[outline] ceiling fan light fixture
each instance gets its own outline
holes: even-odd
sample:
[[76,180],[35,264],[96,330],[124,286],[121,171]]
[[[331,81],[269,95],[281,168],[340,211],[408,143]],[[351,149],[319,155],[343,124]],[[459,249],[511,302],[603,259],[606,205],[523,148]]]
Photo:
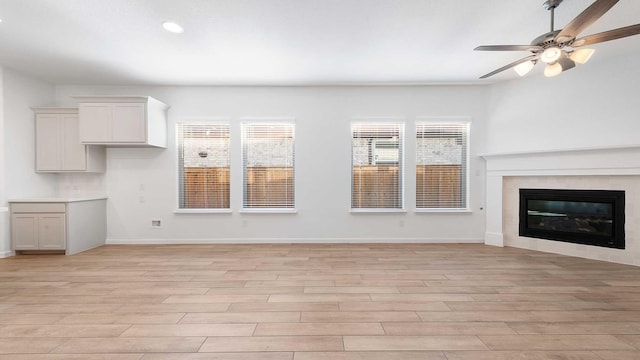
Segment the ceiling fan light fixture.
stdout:
[[558,59],[557,63],[558,62],[562,68],[563,72],[571,69],[575,67],[576,63],[564,54]]
[[578,49],[580,50],[575,50],[571,53],[570,58],[572,60],[580,64],[583,64],[587,62],[595,52],[595,50],[593,49]]
[[514,69],[518,74],[520,77],[524,76],[534,68],[535,62],[530,60],[525,62],[524,62],[514,67]]
[[553,77],[558,75],[563,72],[571,69],[575,67],[575,62],[563,53],[561,57],[557,61],[553,63],[548,65],[545,69],[544,74],[547,77]]
[[557,62],[552,64],[547,65],[544,71],[545,78],[546,77],[553,77],[559,75],[563,70],[562,66]]
[[545,49],[540,58],[543,62],[550,64],[553,63],[559,59],[562,54],[562,50],[559,48],[554,46]]

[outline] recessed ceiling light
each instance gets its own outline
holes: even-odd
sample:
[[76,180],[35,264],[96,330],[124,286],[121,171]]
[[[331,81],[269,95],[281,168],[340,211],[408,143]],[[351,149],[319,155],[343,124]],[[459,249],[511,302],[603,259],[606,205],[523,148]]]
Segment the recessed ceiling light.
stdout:
[[184,29],[178,24],[173,22],[167,21],[162,24],[162,25],[165,30],[170,32],[179,34],[184,32]]

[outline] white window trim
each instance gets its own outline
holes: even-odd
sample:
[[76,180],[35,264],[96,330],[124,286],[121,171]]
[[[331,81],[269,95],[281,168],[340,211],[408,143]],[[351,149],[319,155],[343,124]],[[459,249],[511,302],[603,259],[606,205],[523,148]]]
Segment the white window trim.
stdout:
[[244,208],[238,211],[238,212],[242,214],[296,214],[298,213],[297,209],[293,208]]
[[382,214],[403,213],[407,213],[407,210],[403,208],[351,208],[349,213],[356,214]]
[[[231,137],[231,119],[228,117],[213,116],[215,117],[195,117],[186,118],[181,121],[176,122],[173,127],[176,153],[175,160],[175,186],[176,190],[175,199],[175,207],[174,214],[222,214],[231,213],[232,211],[230,198],[230,208],[180,208],[180,172],[178,171],[180,159],[179,158],[179,135],[177,130],[178,124],[210,125],[214,125],[218,124],[223,125],[228,125],[230,129],[230,135]],[[231,145],[229,149],[230,157],[230,167],[231,169],[232,155],[232,148]],[[230,182],[233,182],[233,177],[230,171]],[[233,196],[231,192],[229,196]],[[230,136],[230,142],[232,141]]]
[[398,124],[402,126],[402,141],[400,144],[402,170],[401,177],[401,194],[400,194],[402,206],[401,208],[354,208],[350,206],[350,213],[355,214],[365,214],[406,213],[406,200],[405,196],[406,174],[406,156],[405,145],[407,133],[407,122],[405,117],[397,116],[391,116],[387,117],[381,116],[357,116],[351,118],[351,121],[349,125],[350,137],[350,167],[349,171],[350,175],[350,182],[349,201],[352,205],[353,187],[353,151],[352,146],[353,132],[352,134],[354,124],[366,124],[370,123],[389,124]]
[[228,214],[233,213],[233,210],[229,208],[227,209],[220,209],[198,208],[190,208],[188,209],[178,209],[174,210],[173,214]]
[[[298,186],[298,182],[296,174],[297,170],[296,161],[296,154],[298,153],[297,144],[297,138],[296,117],[284,116],[282,117],[244,117],[240,118],[240,164],[242,187],[239,213],[251,214],[275,214],[279,213],[286,214],[297,213],[297,202],[298,198],[297,194]],[[293,171],[294,175],[293,184],[294,190],[293,194],[294,204],[294,208],[280,208],[276,207],[272,208],[244,208],[244,173],[245,169],[244,162],[244,135],[243,131],[246,124],[256,123],[261,122],[265,124],[294,124],[294,142],[293,146],[294,150],[293,165]]]
[[465,200],[466,208],[414,208],[414,213],[472,213],[470,202],[470,172],[471,136],[472,118],[469,116],[417,116],[413,128],[413,137],[415,138],[416,134],[415,132],[417,124],[427,122],[434,124],[445,124],[450,123],[461,124],[465,124],[468,126],[467,133],[467,142],[466,163]]
[[421,213],[472,213],[472,210],[468,207],[464,208],[459,208],[461,209],[455,208],[418,208],[414,209],[414,213],[420,214]]

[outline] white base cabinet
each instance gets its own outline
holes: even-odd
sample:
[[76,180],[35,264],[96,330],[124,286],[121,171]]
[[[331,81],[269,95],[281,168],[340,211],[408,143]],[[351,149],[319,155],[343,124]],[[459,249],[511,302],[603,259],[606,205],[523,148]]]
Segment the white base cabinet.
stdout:
[[89,172],[100,173],[105,171],[106,165],[106,149],[102,146],[85,145],[80,142],[78,108],[72,108],[40,107],[42,108],[32,108],[36,115],[35,122],[36,153],[35,166],[37,172]]
[[11,221],[11,235],[12,251],[60,250],[68,254],[72,254],[103,245],[106,238],[106,198],[69,200],[58,199],[38,202],[10,201]]
[[49,214],[25,214],[17,213],[12,216],[12,236],[15,240],[15,250],[64,250],[66,246],[65,213],[57,214],[53,213]]

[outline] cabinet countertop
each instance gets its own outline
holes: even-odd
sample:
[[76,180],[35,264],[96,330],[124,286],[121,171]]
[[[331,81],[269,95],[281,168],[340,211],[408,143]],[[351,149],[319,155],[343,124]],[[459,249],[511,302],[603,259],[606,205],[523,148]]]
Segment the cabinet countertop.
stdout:
[[10,203],[65,203],[86,201],[99,200],[106,200],[108,196],[104,195],[91,195],[87,196],[66,196],[44,197],[35,197],[31,198],[11,199],[7,201]]

